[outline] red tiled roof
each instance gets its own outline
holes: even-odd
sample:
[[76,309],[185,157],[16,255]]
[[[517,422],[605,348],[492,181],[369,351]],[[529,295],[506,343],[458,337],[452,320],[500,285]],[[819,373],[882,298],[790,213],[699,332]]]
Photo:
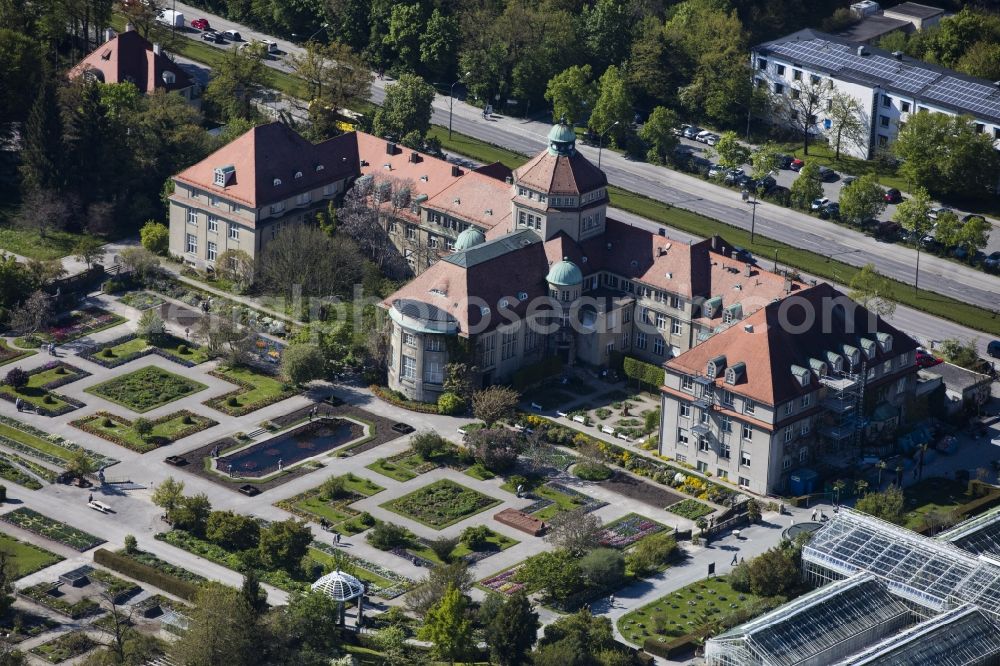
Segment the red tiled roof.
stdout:
[[667,369],[686,374],[704,375],[709,361],[720,356],[726,356],[727,368],[741,362],[746,365],[743,380],[734,386],[724,385],[724,374],[716,378],[715,384],[765,404],[776,405],[815,389],[817,380],[812,375],[808,387],[802,387],[793,375],[791,369],[793,365],[808,369],[812,358],[825,361],[827,352],[841,353],[845,344],[861,349],[860,338],[875,339],[877,333],[887,333],[893,337],[892,350],[886,355],[879,348],[870,363],[876,363],[915,349],[917,345],[913,339],[876,316],[871,326],[869,312],[826,283],[803,289],[779,302],[771,303],[693,348],[666,363]]
[[514,171],[514,179],[518,184],[553,195],[578,195],[607,185],[607,178],[603,172],[575,150],[568,156],[556,156],[544,150]]
[[[371,175],[375,177],[389,177],[411,183],[411,192],[413,197],[424,195],[431,198],[469,173],[467,169],[455,166],[444,160],[399,145],[376,136],[356,131],[358,156],[364,164],[360,167],[362,175]],[[452,175],[453,167],[458,170],[459,176]],[[388,149],[390,145],[394,147],[391,154]]]
[[[358,175],[357,140],[354,133],[348,133],[314,145],[283,123],[273,122],[252,129],[176,176],[179,181],[256,208],[269,204],[344,178]],[[225,187],[215,185],[215,169],[233,165],[236,173]],[[276,179],[281,183],[275,186]]]
[[511,208],[512,186],[502,181],[474,171],[467,173],[460,178],[454,178],[453,182],[425,202],[425,207],[477,225],[486,229],[500,228],[504,233],[511,232]]
[[[194,84],[191,77],[171,60],[161,53],[154,53],[153,45],[134,30],[129,30],[113,37],[88,55],[70,70],[68,74],[69,78],[76,78],[88,70],[96,71],[101,81],[105,83],[123,83],[129,81],[135,84],[142,93],[150,93],[158,88],[170,91],[182,90]],[[164,71],[174,74],[174,82],[169,84],[163,78]]]

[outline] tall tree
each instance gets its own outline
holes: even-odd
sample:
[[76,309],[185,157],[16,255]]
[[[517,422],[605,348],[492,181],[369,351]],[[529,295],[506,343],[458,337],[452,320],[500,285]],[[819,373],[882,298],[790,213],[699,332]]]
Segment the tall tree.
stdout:
[[593,131],[599,133],[607,132],[616,146],[623,147],[633,116],[633,102],[626,79],[621,70],[617,66],[611,65],[601,77],[599,86],[600,92],[589,120],[589,128]]
[[243,49],[233,48],[226,52],[219,67],[214,70],[214,75],[204,92],[204,99],[223,120],[238,118],[251,120],[257,117],[258,113],[252,104],[252,99],[258,96],[271,78],[263,61],[264,55],[255,49],[249,48]]
[[183,497],[184,483],[176,480],[172,477],[168,477],[158,485],[154,489],[151,500],[157,506],[163,509],[167,517],[168,521],[171,521],[171,516]]
[[428,19],[420,40],[420,62],[429,75],[440,81],[450,77],[455,71],[457,55],[457,49],[460,42],[460,36],[458,20],[454,17],[443,12],[439,9],[435,8]]
[[421,37],[425,23],[423,8],[420,3],[408,4],[397,3],[393,5],[390,15],[388,33],[384,38],[385,44],[396,56],[397,61],[409,72],[414,72],[420,63],[421,47]]
[[993,226],[982,217],[975,216],[962,225],[956,237],[956,245],[965,250],[970,261],[976,256],[976,253],[986,247],[992,230]]
[[780,152],[777,145],[771,142],[767,142],[752,150],[750,157],[750,162],[752,169],[752,177],[759,180],[779,170],[780,166],[779,159]]
[[583,4],[580,20],[588,62],[594,62],[599,71],[610,65],[621,65],[628,55],[636,18],[632,10],[635,5],[619,0],[597,0],[592,4]]
[[823,196],[823,187],[822,182],[819,177],[818,167],[818,163],[810,160],[805,163],[798,176],[792,184],[791,189],[791,197],[794,205],[800,208],[808,208],[813,200]]
[[480,621],[483,626],[484,640],[489,647],[493,660],[501,666],[520,666],[528,661],[527,654],[536,641],[538,629],[540,625],[538,616],[524,592],[520,591],[508,597],[492,593],[480,607]]
[[830,98],[831,90],[820,77],[816,77],[792,83],[788,88],[787,93],[775,93],[775,106],[782,115],[785,122],[798,133],[802,140],[804,154],[808,155],[810,142],[814,135],[818,133],[818,115],[821,110],[825,109]]
[[311,125],[310,131],[314,140],[321,140],[339,134],[337,124],[340,110],[354,107],[367,101],[370,95],[372,73],[366,64],[346,45],[335,42],[323,45],[317,42],[308,42],[302,55],[295,55],[290,58],[297,75],[307,82],[308,109]]
[[676,72],[671,66],[671,56],[665,39],[663,22],[657,16],[645,16],[635,30],[636,37],[631,46],[628,73],[630,85],[637,95],[641,105],[665,104],[674,106],[677,85]]
[[715,147],[721,165],[727,168],[741,168],[750,160],[750,150],[745,145],[741,143],[734,131],[727,131],[722,134]]
[[347,295],[362,275],[362,258],[356,245],[348,238],[338,238],[336,243],[315,226],[300,224],[284,230],[265,246],[259,265],[261,281],[274,293],[290,297],[297,291],[306,296],[320,296]]
[[661,164],[671,157],[679,141],[673,130],[679,124],[679,117],[673,110],[662,106],[657,106],[651,113],[639,132],[639,137],[650,146],[647,153],[647,158],[652,162]]
[[[892,219],[909,232],[916,243],[917,257],[915,272],[914,288],[917,289],[919,285],[919,259],[924,237],[931,227],[929,215],[931,207],[931,200],[926,190],[918,187],[912,192],[910,197],[898,204]],[[918,117],[923,114],[916,114]]]
[[840,158],[842,147],[854,147],[862,150],[867,147],[869,134],[868,130],[869,126],[867,115],[856,98],[846,93],[836,91],[831,93],[828,102],[829,106],[827,114],[831,122],[829,133],[832,137],[836,159]]
[[178,640],[170,645],[170,655],[176,663],[192,666],[253,666],[260,663],[260,650],[263,642],[257,617],[240,591],[210,580],[201,586],[195,600],[195,606],[190,612],[190,626]]
[[582,66],[574,65],[559,73],[549,80],[545,93],[545,100],[551,103],[553,120],[557,121],[564,119],[571,125],[582,123],[594,107],[597,97],[597,83],[592,80],[592,69],[588,63]]
[[30,36],[14,30],[0,28],[0,60],[4,65],[0,70],[0,89],[6,92],[0,96],[0,118],[6,122],[25,120],[33,109],[33,104],[42,92],[39,84],[43,81],[42,56],[40,46],[37,41]]
[[865,174],[846,186],[841,190],[840,203],[840,216],[844,220],[857,225],[863,224],[866,220],[875,219],[886,209],[886,204],[884,191],[873,174]]
[[865,308],[883,317],[890,316],[895,312],[896,303],[891,300],[892,290],[891,281],[877,272],[873,264],[867,264],[850,280],[850,288],[849,297],[858,302]]
[[488,387],[473,394],[472,399],[473,412],[477,419],[482,420],[489,426],[509,416],[515,408],[520,398],[520,394],[511,388],[497,385]]
[[450,586],[439,603],[429,609],[418,632],[420,638],[431,642],[436,655],[452,664],[468,654],[473,635],[472,621],[468,616],[468,602],[465,596],[458,588]]
[[20,171],[24,187],[29,190],[52,191],[60,189],[64,184],[62,168],[64,163],[62,128],[61,118],[52,83],[45,81],[38,89],[24,128]]
[[376,112],[374,119],[374,132],[381,136],[395,136],[398,140],[414,131],[423,139],[429,129],[432,112],[432,105],[435,95],[434,88],[418,76],[411,74],[400,75],[397,83],[387,86],[384,103]]

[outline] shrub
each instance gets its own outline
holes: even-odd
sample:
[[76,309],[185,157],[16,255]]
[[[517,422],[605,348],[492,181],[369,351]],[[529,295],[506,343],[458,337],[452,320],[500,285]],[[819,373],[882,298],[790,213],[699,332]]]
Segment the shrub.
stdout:
[[631,357],[625,357],[623,363],[623,370],[625,375],[641,382],[658,388],[664,383],[664,370],[662,367],[641,361]]
[[103,417],[101,421],[101,425],[106,428],[110,428],[114,426],[114,424],[111,418],[109,417]]
[[432,551],[442,562],[447,563],[451,562],[453,552],[459,543],[460,539],[456,537],[450,537],[442,536],[428,542],[428,546]]
[[392,523],[382,522],[378,522],[367,536],[367,540],[372,546],[381,550],[390,550],[397,547],[404,547],[408,542],[408,536],[406,530],[402,527]]
[[750,593],[750,565],[744,561],[739,563],[736,567],[733,568],[728,577],[730,585],[737,592]]
[[327,501],[339,498],[346,495],[346,483],[344,477],[336,476],[331,476],[322,483],[319,488],[319,493],[320,499]]
[[194,421],[191,414],[185,413],[182,418],[182,423],[186,425],[188,425],[194,423]]
[[4,379],[3,383],[11,387],[17,391],[27,385],[29,377],[27,372],[19,367],[15,367],[8,372]]
[[415,435],[411,440],[411,446],[412,450],[426,460],[431,458],[436,453],[446,448],[449,443],[442,436],[432,431],[425,431]]
[[230,396],[226,401],[227,406],[232,407],[238,407],[239,405],[238,399],[234,396]]
[[44,404],[55,404],[55,400],[52,395],[48,393],[44,395],[42,400]]
[[437,402],[438,412],[443,415],[453,415],[464,411],[465,407],[465,402],[461,397],[454,393],[446,392],[440,395]]
[[152,432],[154,427],[153,422],[146,418],[142,417],[138,417],[133,421],[132,426],[133,430],[141,437],[144,439],[148,438]]
[[597,548],[584,555],[579,562],[580,568],[584,577],[590,585],[603,589],[613,589],[619,586],[625,576],[625,559],[623,554],[618,550],[607,548]]
[[749,567],[749,586],[752,593],[759,596],[767,597],[784,594],[798,582],[799,571],[788,552],[778,548],[773,548],[751,560]]
[[140,230],[140,240],[143,247],[154,254],[163,255],[167,253],[169,242],[169,230],[167,226],[161,223],[149,219]]
[[574,475],[584,480],[593,481],[601,481],[609,479],[613,474],[613,470],[604,464],[587,461],[575,464],[573,471]]
[[137,544],[137,540],[135,536],[131,534],[127,534],[124,539],[124,549],[127,554],[133,554],[137,552],[138,548]]
[[115,355],[114,354],[111,348],[110,347],[103,349],[101,352],[101,356],[105,358],[111,358]]
[[474,452],[476,460],[495,473],[503,473],[513,467],[523,447],[524,440],[520,434],[506,428],[497,429],[481,429],[466,435],[468,444]]
[[466,528],[462,533],[461,540],[470,550],[477,551],[485,549],[488,543],[488,538],[492,535],[492,531],[485,525],[474,525]]
[[371,527],[369,526],[375,525],[376,521],[374,517],[370,513],[366,511],[359,516],[358,520],[362,525]]
[[177,349],[177,353],[185,355],[190,353],[190,349],[188,345],[184,344],[180,344]]
[[126,556],[101,548],[94,552],[94,562],[119,572],[136,580],[147,583],[164,591],[186,600],[193,601],[198,590],[198,586]]

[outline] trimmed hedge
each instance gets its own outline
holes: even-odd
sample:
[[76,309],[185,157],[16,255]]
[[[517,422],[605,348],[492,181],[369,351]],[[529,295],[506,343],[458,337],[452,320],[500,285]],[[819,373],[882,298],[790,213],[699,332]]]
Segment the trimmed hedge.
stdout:
[[527,387],[548,378],[558,375],[562,369],[562,359],[558,356],[551,356],[545,358],[540,361],[530,365],[523,367],[515,372],[512,377],[512,384],[515,389],[522,390]]
[[963,520],[977,515],[1000,504],[1000,491],[990,486],[977,481],[974,481],[969,484],[971,490],[975,493],[984,492],[985,494],[971,501],[960,506],[955,509],[955,517],[959,520]]
[[701,643],[705,636],[705,632],[694,632],[666,642],[661,642],[657,639],[653,637],[646,638],[643,644],[643,651],[659,657],[672,660],[678,657],[683,656],[697,649]]
[[137,580],[147,583],[164,591],[189,601],[193,601],[199,587],[193,584],[125,556],[100,548],[94,552],[94,562],[112,569]]
[[662,367],[641,361],[635,358],[626,356],[623,360],[623,372],[628,377],[658,388],[664,384],[665,378],[665,372]]
[[436,414],[440,412],[437,403],[427,403],[419,402],[407,399],[401,394],[385,387],[373,384],[369,388],[376,396],[384,401],[401,408],[421,413]]

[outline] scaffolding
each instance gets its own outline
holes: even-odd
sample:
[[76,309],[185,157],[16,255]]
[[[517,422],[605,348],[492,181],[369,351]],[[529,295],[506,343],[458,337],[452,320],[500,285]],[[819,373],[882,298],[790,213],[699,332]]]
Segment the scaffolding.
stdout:
[[860,374],[845,372],[821,375],[819,382],[826,388],[826,394],[821,404],[826,409],[830,421],[819,428],[819,433],[827,442],[829,451],[857,451],[861,454],[861,435],[864,425],[863,411],[865,364],[861,365]]
[[707,641],[705,648],[706,663],[710,666],[791,666],[801,664],[827,664],[847,656],[912,624],[916,618],[906,606],[887,592],[884,585],[870,574],[860,574],[849,579],[833,583],[813,591],[779,608]]

